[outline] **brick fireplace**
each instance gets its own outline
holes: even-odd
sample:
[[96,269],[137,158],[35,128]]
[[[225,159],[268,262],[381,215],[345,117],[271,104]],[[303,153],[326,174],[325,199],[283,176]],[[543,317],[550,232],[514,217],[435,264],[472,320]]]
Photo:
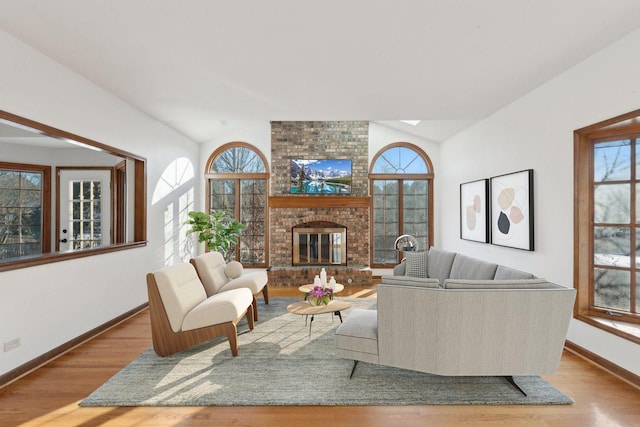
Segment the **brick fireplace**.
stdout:
[[[328,274],[344,285],[371,285],[371,273],[369,263],[371,201],[368,195],[368,121],[343,121],[317,122],[297,121],[293,122],[272,122],[271,187],[269,202],[269,213],[270,283],[279,285],[294,286],[311,283],[315,275],[324,267]],[[352,180],[351,195],[320,195],[290,194],[290,164],[293,159],[347,159],[352,161]],[[346,228],[345,259],[340,265],[330,263],[293,266],[293,227],[322,227],[335,225]]]

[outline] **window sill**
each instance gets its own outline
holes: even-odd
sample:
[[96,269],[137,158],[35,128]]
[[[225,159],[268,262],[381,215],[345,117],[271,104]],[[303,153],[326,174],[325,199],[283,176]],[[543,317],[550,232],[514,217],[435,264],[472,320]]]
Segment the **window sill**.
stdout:
[[588,324],[638,344],[640,344],[640,324],[619,321],[617,320],[584,315],[577,315],[575,318]]

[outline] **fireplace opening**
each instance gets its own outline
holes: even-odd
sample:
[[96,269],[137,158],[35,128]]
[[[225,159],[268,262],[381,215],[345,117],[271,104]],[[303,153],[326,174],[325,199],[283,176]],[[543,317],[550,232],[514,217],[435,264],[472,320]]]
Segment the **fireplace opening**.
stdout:
[[293,229],[293,265],[346,265],[346,228],[342,227],[336,228],[309,228],[297,227]]

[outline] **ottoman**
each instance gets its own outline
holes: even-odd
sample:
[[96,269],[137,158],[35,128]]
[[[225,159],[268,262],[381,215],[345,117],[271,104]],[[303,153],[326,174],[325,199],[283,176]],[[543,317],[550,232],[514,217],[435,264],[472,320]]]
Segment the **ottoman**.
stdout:
[[340,358],[351,359],[356,362],[361,361],[371,363],[378,364],[377,310],[353,309],[349,314],[344,322],[336,329],[336,356]]

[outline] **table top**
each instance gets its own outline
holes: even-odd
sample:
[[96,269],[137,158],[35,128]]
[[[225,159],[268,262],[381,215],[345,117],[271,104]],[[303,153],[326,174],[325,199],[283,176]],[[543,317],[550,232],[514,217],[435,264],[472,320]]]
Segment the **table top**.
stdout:
[[316,306],[317,305],[312,305],[306,301],[301,301],[293,303],[287,306],[287,311],[294,314],[303,315],[311,315],[329,313],[333,313],[338,311],[345,310],[351,307],[351,303],[340,300],[332,300],[329,304]]
[[[298,288],[300,292],[306,293],[312,290],[314,286],[313,284],[306,284],[308,285],[303,285]],[[333,291],[334,294],[341,292],[344,288],[345,287],[341,284],[337,283],[334,288]],[[327,283],[327,287],[331,287],[328,285]]]

